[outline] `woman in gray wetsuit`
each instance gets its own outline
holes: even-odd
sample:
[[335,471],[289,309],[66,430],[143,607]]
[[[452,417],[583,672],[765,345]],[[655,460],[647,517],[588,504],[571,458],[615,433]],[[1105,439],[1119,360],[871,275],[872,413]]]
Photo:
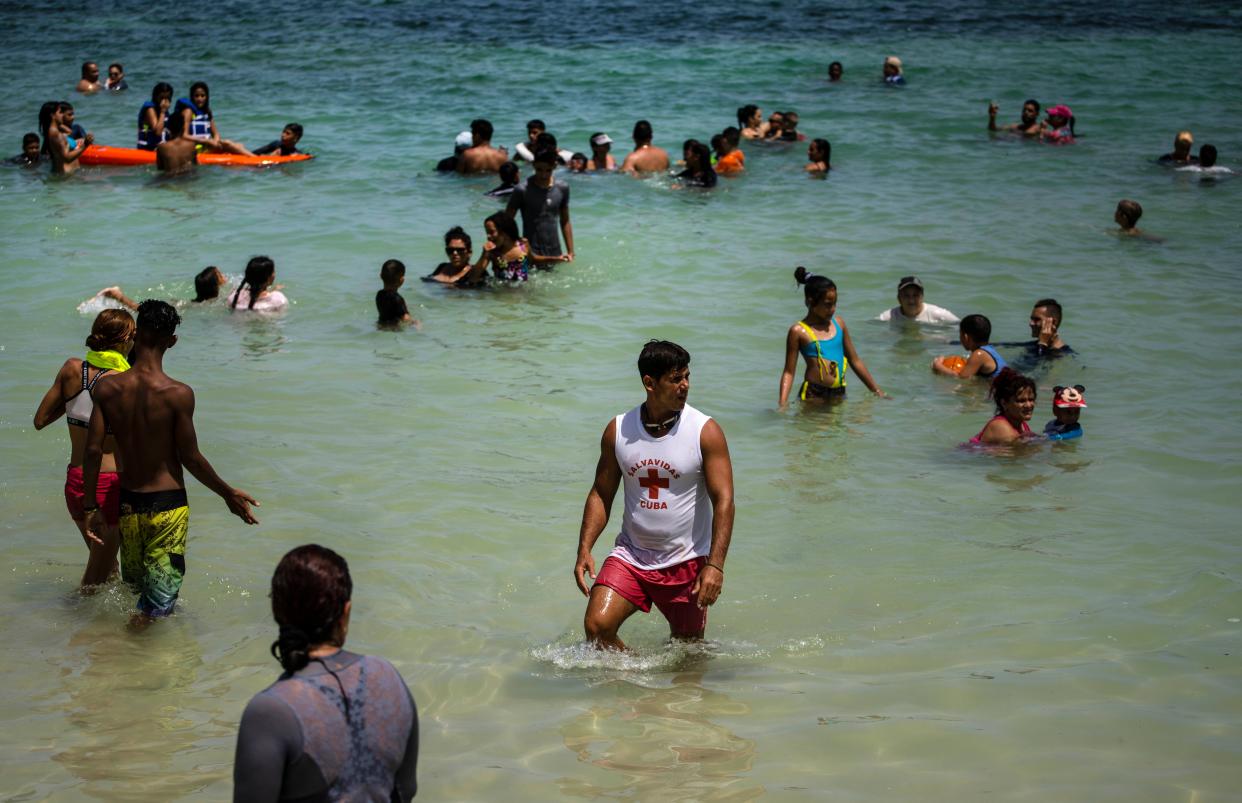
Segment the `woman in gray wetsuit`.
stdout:
[[397,670],[381,658],[343,651],[350,618],[352,585],[346,561],[334,551],[314,544],[296,548],[283,556],[272,578],[271,593],[273,614],[280,627],[280,637],[271,648],[285,670],[279,680],[252,698],[241,717],[235,760],[233,801],[409,801],[416,793],[418,722],[413,698]]

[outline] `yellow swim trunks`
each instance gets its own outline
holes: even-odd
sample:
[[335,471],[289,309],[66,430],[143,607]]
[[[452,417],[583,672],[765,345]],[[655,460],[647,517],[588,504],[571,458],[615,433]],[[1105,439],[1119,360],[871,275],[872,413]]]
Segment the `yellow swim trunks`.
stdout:
[[189,519],[187,497],[184,489],[150,492],[136,492],[122,488],[120,494],[120,561],[123,580],[139,593],[138,608],[144,614],[156,617],[170,615],[175,606],[186,569],[185,558]]

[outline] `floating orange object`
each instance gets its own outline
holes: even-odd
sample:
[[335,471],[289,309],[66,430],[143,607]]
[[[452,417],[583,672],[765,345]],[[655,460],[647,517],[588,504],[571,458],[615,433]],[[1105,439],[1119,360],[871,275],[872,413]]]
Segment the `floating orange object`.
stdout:
[[948,368],[954,371],[959,371],[964,368],[967,362],[966,358],[960,355],[949,355],[943,358],[943,364]]
[[[135,166],[155,163],[155,152],[141,149],[92,145],[84,149],[78,160],[85,165],[118,166]],[[214,164],[230,166],[260,166],[308,160],[314,158],[311,154],[301,153],[284,156],[276,154],[253,156],[228,153],[199,153],[196,160],[200,164]]]

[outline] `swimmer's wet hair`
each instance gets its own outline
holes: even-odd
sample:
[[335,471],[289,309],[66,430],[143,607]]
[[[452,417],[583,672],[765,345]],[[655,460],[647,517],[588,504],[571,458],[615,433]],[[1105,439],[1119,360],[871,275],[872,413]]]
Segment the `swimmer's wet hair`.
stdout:
[[1117,209],[1127,221],[1130,227],[1136,225],[1143,213],[1143,209],[1139,203],[1135,201],[1127,199],[1123,199],[1118,204]]
[[166,337],[173,335],[181,320],[179,315],[173,306],[162,300],[148,299],[139,304],[137,311],[137,331]]
[[1217,148],[1211,144],[1205,144],[1200,147],[1199,155],[1200,167],[1211,167],[1215,165],[1218,157]]
[[1030,105],[1034,106],[1037,115],[1041,109],[1041,105],[1036,99],[1028,98],[1023,105]]
[[38,143],[40,140],[39,134],[30,131],[23,136],[23,148],[27,145],[33,143]]
[[556,136],[544,130],[536,137],[535,144],[536,150],[543,148],[550,148],[554,151],[558,149],[558,142]]
[[821,138],[817,138],[812,141],[819,150],[825,164],[831,167],[831,145],[828,140]]
[[540,146],[534,151],[532,164],[541,163],[556,166],[559,161],[559,155],[554,145],[552,146]]
[[721,134],[733,147],[737,147],[740,140],[740,131],[737,127],[729,126],[724,128]]
[[710,141],[710,148],[715,151],[720,151],[726,140],[723,134],[715,134]]
[[303,126],[296,122],[292,122],[285,125],[284,129],[292,132],[297,139],[301,138],[303,134]]
[[511,240],[516,243],[520,240],[520,234],[515,220],[507,215],[505,212],[501,211],[494,214],[485,219],[485,223],[491,221],[499,232],[505,235]]
[[471,121],[470,128],[472,134],[486,141],[490,141],[494,131],[493,125],[487,119],[476,119]]
[[499,167],[498,172],[499,178],[504,182],[508,184],[513,184],[517,183],[519,175],[519,169],[516,163],[512,161],[506,161]]
[[1054,298],[1045,298],[1037,301],[1034,305],[1035,308],[1043,307],[1048,309],[1058,327],[1059,327],[1062,321],[1063,313],[1062,307]]
[[270,257],[264,256],[257,256],[250,259],[246,267],[243,279],[238,285],[231,302],[230,309],[236,308],[241,290],[246,287],[250,287],[247,309],[252,309],[258,297],[261,287],[275,271],[274,261]]
[[1034,397],[1037,393],[1036,385],[1033,379],[1019,373],[1006,365],[993,380],[990,387],[989,396],[994,401],[997,414],[1003,414],[1003,408],[1004,404],[1015,399],[1023,389],[1030,389]]
[[127,310],[119,309],[107,309],[100,312],[93,323],[91,332],[85,342],[86,347],[94,351],[103,351],[112,349],[123,344],[132,337],[136,327],[134,319]]
[[472,249],[472,241],[470,236],[461,226],[454,226],[445,233],[444,238],[446,248],[451,241],[456,239],[464,241],[468,249]]
[[759,107],[753,104],[749,104],[738,108],[737,112],[737,116],[739,127],[745,127],[750,119],[758,109]]
[[382,264],[380,275],[381,280],[386,284],[394,282],[404,276],[406,271],[406,267],[401,261],[394,259],[389,259]]
[[636,141],[645,142],[650,141],[653,137],[653,131],[650,123],[644,119],[636,122],[633,129],[632,136]]
[[836,290],[836,285],[831,279],[808,272],[805,267],[799,266],[794,270],[794,276],[797,283],[804,286],[804,295],[807,303],[814,303],[830,290]]
[[687,367],[691,359],[689,353],[680,345],[667,341],[652,339],[645,344],[637,362],[640,378],[649,376],[657,380],[661,378],[671,371]]
[[194,303],[200,303],[217,298],[219,294],[219,283],[216,276],[218,268],[214,266],[208,266],[198,273],[195,278],[196,298],[192,299]]
[[272,646],[272,652],[287,673],[295,672],[309,664],[309,650],[316,645],[337,643],[337,626],[352,595],[352,581],[346,560],[333,550],[314,544],[308,544],[294,549],[284,555],[273,574],[270,593],[273,616],[280,628],[280,637]]
[[531,120],[526,123],[526,129],[528,132],[536,128],[542,131],[546,131],[547,127],[544,121],[536,118]]
[[979,314],[966,315],[960,322],[959,327],[960,332],[969,336],[981,346],[989,344],[992,327],[990,321],[986,316]]

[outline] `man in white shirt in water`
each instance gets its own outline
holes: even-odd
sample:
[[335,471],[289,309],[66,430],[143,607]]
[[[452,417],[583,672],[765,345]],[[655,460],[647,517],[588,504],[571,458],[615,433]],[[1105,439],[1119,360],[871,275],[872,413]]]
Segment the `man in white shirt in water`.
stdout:
[[924,302],[924,285],[917,276],[906,276],[899,280],[897,295],[899,305],[885,311],[878,316],[878,320],[896,323],[907,322],[950,325],[959,323],[959,318],[947,309]]
[[[579,588],[589,599],[583,623],[587,639],[601,649],[627,650],[616,632],[635,611],[647,612],[654,603],[668,621],[672,638],[696,640],[704,636],[708,607],[719,598],[724,578],[724,565],[731,539],[734,514],[732,470],[727,444],[721,428],[714,420],[687,404],[690,354],[674,343],[652,340],[646,344],[637,362],[647,401],[610,421],[603,434],[595,478],[585,504],[574,573]],[[608,521],[614,495],[624,479],[624,516],[615,545],[597,574],[591,550]],[[588,589],[587,576],[594,578],[594,585]]]

